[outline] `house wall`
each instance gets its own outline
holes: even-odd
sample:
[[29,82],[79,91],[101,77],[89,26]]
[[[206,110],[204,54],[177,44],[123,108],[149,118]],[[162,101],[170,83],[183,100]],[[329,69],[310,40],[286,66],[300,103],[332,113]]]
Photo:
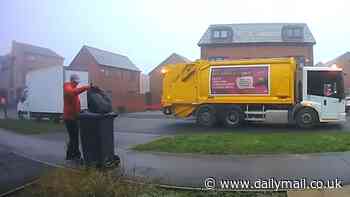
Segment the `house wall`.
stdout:
[[12,54],[15,58],[14,63],[14,69],[15,75],[14,79],[15,87],[23,87],[25,84],[25,76],[28,71],[37,69],[45,67],[52,66],[63,65],[63,59],[54,57],[46,56],[35,54],[18,51],[19,52],[15,51],[16,52]]
[[3,91],[4,89],[7,93],[10,104],[15,104],[21,95],[23,90],[25,86],[25,78],[28,71],[45,67],[52,66],[63,65],[64,59],[60,57],[46,56],[38,54],[27,52],[23,50],[20,46],[14,45],[13,46],[11,53],[9,56],[9,60],[5,66],[6,69],[2,69],[0,72],[1,79],[0,81]]
[[150,92],[151,101],[151,105],[153,105],[155,109],[158,108],[160,108],[162,93],[163,83],[163,74],[161,73],[162,67],[168,64],[186,63],[186,60],[183,59],[174,54],[173,54],[170,56],[159,65],[152,70],[149,74]]
[[136,111],[143,111],[145,107],[144,106],[144,96],[140,94],[140,72],[116,68],[114,67],[101,65],[100,66],[84,47],[82,49],[70,64],[72,68],[81,69],[87,69],[89,73],[90,82],[98,86],[107,92],[112,99],[112,105],[114,109],[118,110],[131,112]]
[[305,44],[285,44],[259,44],[255,45],[249,44],[224,45],[206,45],[201,47],[201,59],[208,59],[211,57],[223,57],[226,59],[232,59],[230,60],[239,59],[264,58],[287,57],[298,57],[303,56],[309,60],[308,64],[313,66],[313,46]]
[[13,64],[13,58],[9,56],[6,56],[6,61],[1,65],[0,66],[0,96],[4,96],[7,98],[11,98],[14,96],[12,95],[10,96],[10,89],[14,89],[14,83],[13,76],[14,76],[12,64]]
[[154,105],[160,105],[161,101],[162,89],[163,79],[163,75],[161,72],[161,70],[163,66],[159,66],[156,68],[150,73],[149,78],[150,84],[151,100],[151,104]]

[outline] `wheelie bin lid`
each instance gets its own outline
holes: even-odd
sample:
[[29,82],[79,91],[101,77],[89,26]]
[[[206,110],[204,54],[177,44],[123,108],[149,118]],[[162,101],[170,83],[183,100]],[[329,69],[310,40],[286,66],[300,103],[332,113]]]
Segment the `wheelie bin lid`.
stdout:
[[96,119],[113,118],[117,118],[115,117],[119,116],[119,114],[115,112],[106,113],[104,114],[88,112],[89,111],[83,111],[85,112],[81,112],[80,115],[79,119]]

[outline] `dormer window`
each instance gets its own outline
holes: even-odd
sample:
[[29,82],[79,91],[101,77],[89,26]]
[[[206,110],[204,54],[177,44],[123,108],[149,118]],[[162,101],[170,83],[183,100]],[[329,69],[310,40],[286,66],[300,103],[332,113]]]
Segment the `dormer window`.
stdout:
[[299,26],[285,26],[282,30],[283,41],[284,40],[302,40],[304,37],[304,28]]
[[232,39],[233,35],[232,29],[229,27],[216,27],[211,29],[211,38],[214,42],[217,41],[219,42],[224,41],[228,41]]
[[218,39],[224,39],[228,38],[229,34],[228,30],[214,30],[213,33],[213,38]]

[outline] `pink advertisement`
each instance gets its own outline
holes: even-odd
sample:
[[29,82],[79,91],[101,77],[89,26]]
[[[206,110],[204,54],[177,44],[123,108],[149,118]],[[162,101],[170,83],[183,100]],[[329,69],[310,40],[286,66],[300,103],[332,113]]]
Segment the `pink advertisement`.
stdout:
[[237,94],[258,95],[265,95],[269,94],[269,68],[266,64],[266,66],[236,67],[231,66],[221,67],[211,67],[210,91],[211,95],[233,95]]

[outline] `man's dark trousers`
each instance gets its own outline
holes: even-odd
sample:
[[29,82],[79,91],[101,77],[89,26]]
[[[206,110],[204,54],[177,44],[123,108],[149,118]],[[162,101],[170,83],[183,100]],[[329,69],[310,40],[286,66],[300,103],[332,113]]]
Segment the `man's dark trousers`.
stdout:
[[66,129],[67,129],[69,136],[69,140],[66,157],[66,160],[80,159],[81,158],[81,154],[79,148],[79,121],[77,120],[65,120]]

